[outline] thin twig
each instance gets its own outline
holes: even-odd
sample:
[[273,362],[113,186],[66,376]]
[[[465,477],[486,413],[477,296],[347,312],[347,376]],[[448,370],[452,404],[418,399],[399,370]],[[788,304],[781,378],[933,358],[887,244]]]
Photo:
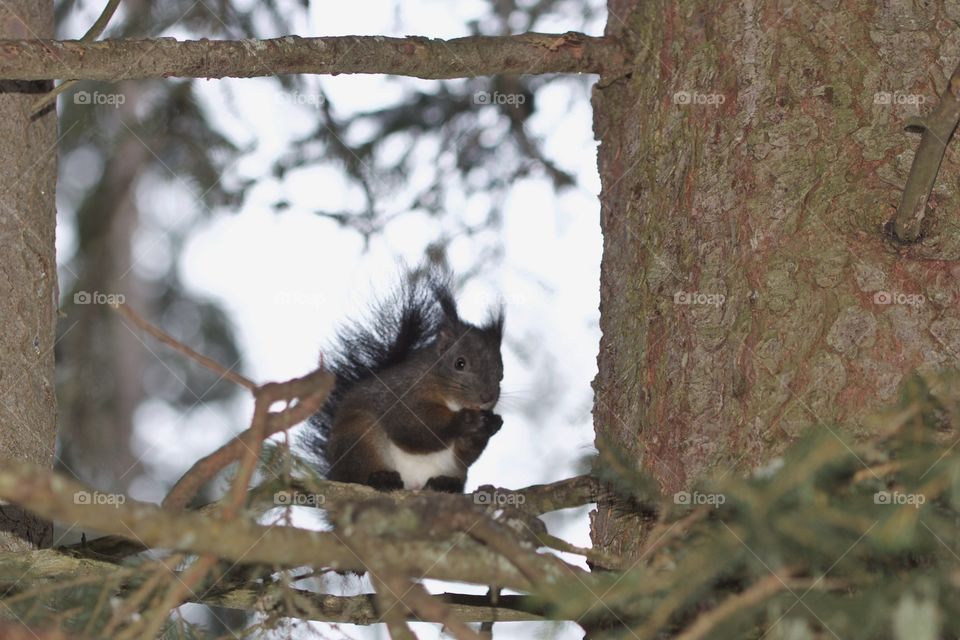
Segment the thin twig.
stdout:
[[[2,598],[2,603],[10,606],[48,594],[61,593],[85,585],[102,585],[108,598],[117,593],[132,593],[151,575],[152,567],[161,561],[147,561],[136,566],[120,566],[110,563],[72,556],[50,549],[0,554],[0,571],[19,576],[26,566],[31,570],[18,581],[18,591]],[[301,619],[369,625],[378,622],[371,594],[337,596],[309,591],[290,586],[250,581],[250,577],[240,572],[218,582],[207,591],[189,596],[191,602],[235,609],[259,609]],[[553,615],[543,603],[522,595],[501,595],[495,599],[488,595],[453,593],[433,594],[451,609],[457,617],[466,622],[499,621],[541,621]],[[321,576],[326,572],[319,571],[297,574],[295,582]],[[85,633],[92,638],[93,629],[98,629],[99,636],[108,637],[95,623],[104,621],[92,620]]]
[[[275,607],[271,609],[292,617],[317,621],[337,622],[367,625],[379,622],[372,593],[347,596],[337,596],[292,588],[284,588],[281,596],[289,599],[286,608]],[[495,602],[487,595],[452,593],[430,595],[439,600],[460,620],[466,622],[485,622],[542,621],[549,618],[550,612],[530,596],[514,595],[501,595]],[[251,609],[270,601],[269,589],[241,585],[233,589],[200,595],[193,602],[236,609]],[[424,622],[444,622],[430,617],[424,611],[420,611],[417,617]]]
[[404,578],[391,578],[386,581],[394,591],[402,594],[397,598],[412,611],[419,619],[435,621],[443,624],[447,631],[458,640],[482,640],[482,637],[456,616],[445,603],[429,594],[420,583],[410,583]]
[[693,525],[707,517],[709,513],[709,508],[704,507],[695,509],[681,519],[673,522],[663,521],[657,524],[647,537],[648,541],[637,557],[648,560],[654,552],[664,547],[674,539],[685,535]]
[[901,242],[915,242],[921,234],[921,226],[927,211],[930,196],[949,141],[960,120],[960,63],[950,78],[937,106],[928,116],[909,119],[907,130],[922,130],[921,141],[913,160],[909,175],[893,225],[893,233]]
[[498,606],[500,602],[501,593],[501,589],[495,585],[491,585],[488,590],[488,597],[495,607],[491,613],[491,619],[483,621],[480,627],[480,632],[490,638],[492,638],[493,628],[493,624],[498,621],[499,615],[499,610]]
[[612,554],[607,553],[599,549],[579,547],[572,544],[560,538],[547,533],[533,531],[533,533],[542,546],[563,552],[582,556],[594,563],[604,567],[618,567],[624,565],[624,560]]
[[[116,310],[144,331],[222,377],[252,391],[257,400],[251,427],[211,454],[197,461],[175,485],[163,501],[164,507],[173,510],[183,509],[205,483],[227,466],[239,459],[244,460],[232,493],[231,501],[226,504],[227,518],[232,518],[242,504],[261,449],[263,439],[303,421],[321,407],[333,385],[333,376],[321,369],[307,376],[284,383],[269,383],[259,387],[249,380],[190,348],[153,325],[125,305],[117,305]],[[269,408],[274,402],[282,400],[295,406],[280,413],[269,413]]]
[[80,40],[84,42],[90,42],[95,40],[102,34],[119,5],[122,0],[109,0],[103,11],[96,21],[84,35]]
[[257,461],[260,455],[267,427],[269,412],[271,401],[255,391],[256,399],[253,416],[249,430],[249,446],[244,449],[241,459],[240,468],[234,480],[231,492],[222,511],[221,517],[226,520],[234,518],[246,501],[249,483],[255,470]]
[[412,631],[406,621],[406,610],[400,599],[392,590],[388,584],[373,571],[369,571],[375,590],[375,599],[380,620],[386,624],[392,640],[417,640],[416,636]]
[[120,640],[158,637],[160,631],[167,619],[170,611],[184,602],[188,593],[194,595],[194,587],[203,581],[217,562],[217,558],[212,555],[204,555],[197,559],[189,569],[181,573],[176,580],[171,580],[166,594],[159,603],[151,607],[152,615],[147,618],[143,618],[143,624],[138,627],[131,626]]
[[283,383],[269,383],[255,390],[258,400],[262,397],[267,406],[277,401],[297,402],[294,406],[279,413],[266,413],[264,429],[248,429],[212,453],[197,461],[178,481],[168,494],[162,503],[165,508],[176,511],[184,508],[204,484],[229,465],[256,448],[263,439],[297,424],[314,414],[321,407],[334,384],[334,376],[325,370],[319,369],[306,376]]
[[[119,5],[122,0],[109,0],[103,11],[95,22],[79,41],[84,42],[90,42],[94,41],[102,34]],[[29,112],[36,114],[45,108],[54,101],[60,95],[68,89],[77,84],[78,80],[70,79],[62,82],[32,105]]]
[[863,469],[861,469],[854,474],[851,481],[855,484],[868,480],[879,478],[897,472],[902,468],[903,463],[900,459],[887,462]]
[[192,359],[202,366],[222,377],[235,383],[251,391],[256,389],[256,384],[250,380],[236,372],[225,368],[215,361],[195,351],[153,325],[126,305],[122,304],[114,307],[116,311],[139,327],[139,328],[170,347]]
[[[543,584],[546,578],[546,574],[540,565],[533,563],[529,551],[520,547],[513,537],[499,529],[497,524],[487,519],[485,515],[470,514],[465,512],[451,514],[452,520],[460,530],[484,544],[511,561],[516,568],[534,585]],[[474,517],[472,521],[466,521],[470,516]],[[551,558],[555,556],[544,556]]]
[[111,637],[113,633],[126,619],[134,614],[142,603],[155,591],[166,576],[171,575],[176,575],[174,570],[184,558],[184,554],[175,554],[167,558],[159,561],[151,573],[152,575],[129,597],[124,601],[123,605],[115,609],[111,619],[102,632],[107,637]]
[[835,586],[820,579],[796,579],[771,573],[742,592],[727,598],[718,606],[699,615],[690,626],[679,635],[675,636],[673,640],[698,640],[708,636],[715,627],[738,612],[762,602],[783,590],[818,589],[831,588]]

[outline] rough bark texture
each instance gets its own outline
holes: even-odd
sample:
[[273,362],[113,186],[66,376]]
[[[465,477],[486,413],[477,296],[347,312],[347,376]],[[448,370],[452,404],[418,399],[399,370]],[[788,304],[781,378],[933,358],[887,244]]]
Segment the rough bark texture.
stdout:
[[596,73],[620,61],[615,43],[577,33],[557,34],[527,33],[503,37],[475,36],[446,40],[417,37],[349,36],[317,38],[286,37],[268,40],[216,41],[178,41],[174,38],[109,40],[87,43],[72,41],[0,42],[0,77],[18,79],[61,78],[112,80],[164,77],[207,77],[211,78],[269,76],[298,73],[385,73],[436,79],[502,74],[567,72]]
[[[769,460],[810,429],[863,434],[862,417],[891,400],[908,371],[955,367],[960,349],[960,191],[956,140],[947,149],[920,242],[907,245],[894,242],[884,225],[894,216],[919,137],[902,130],[907,117],[931,110],[960,56],[960,2],[854,1],[842,3],[745,0],[737,3],[611,0],[607,35],[622,39],[632,52],[632,76],[602,79],[594,95],[596,136],[602,141],[599,158],[604,244],[601,291],[602,332],[595,412],[596,430],[635,455],[670,494],[700,478],[742,471]],[[628,556],[636,549],[637,521],[601,505],[592,522],[595,543]]]
[[[0,83],[0,138],[3,142],[3,159],[0,166],[0,332],[0,456],[28,461],[47,467],[53,463],[55,436],[54,347],[57,301],[55,249],[56,114],[50,111],[31,121],[30,105],[50,87],[50,83],[4,81]],[[11,0],[0,5],[0,38],[50,37],[53,30],[53,9],[51,1]],[[17,550],[50,544],[52,525],[10,504],[0,507],[0,550]]]

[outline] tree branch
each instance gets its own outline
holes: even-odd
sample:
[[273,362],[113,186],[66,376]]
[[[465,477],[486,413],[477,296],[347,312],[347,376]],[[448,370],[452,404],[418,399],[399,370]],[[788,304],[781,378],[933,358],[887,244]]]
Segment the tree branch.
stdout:
[[[197,461],[178,481],[163,501],[163,507],[175,511],[183,509],[204,484],[229,465],[247,455],[247,461],[243,475],[248,479],[252,475],[255,456],[251,452],[259,450],[263,439],[297,424],[319,410],[334,384],[334,375],[322,369],[319,369],[306,376],[283,383],[269,383],[255,389],[257,411],[252,426],[212,453]],[[275,401],[296,402],[292,407],[278,413],[270,413],[266,410]],[[233,498],[235,502],[241,499],[243,494],[235,493]]]
[[[475,504],[480,506],[501,507],[504,500],[510,507],[528,514],[539,515],[558,510],[583,506],[597,501],[601,486],[596,478],[586,475],[581,475],[546,484],[540,484],[518,489],[497,488],[490,485],[481,486],[475,492],[464,495]],[[398,505],[423,497],[423,492],[402,490],[383,493],[365,485],[327,480],[313,480],[308,486],[296,487],[301,490],[323,494],[326,503],[350,503],[375,498],[388,500]]]
[[[255,609],[258,604],[270,607],[272,612],[287,617],[324,622],[345,623],[364,625],[374,624],[381,621],[375,607],[373,594],[339,596],[296,589],[292,591],[298,601],[311,603],[308,610],[286,611],[280,603],[281,594],[247,587],[242,587],[219,593],[206,594],[195,603],[249,611]],[[481,622],[493,620],[499,622],[524,621],[541,621],[550,619],[546,611],[538,607],[531,596],[513,595],[501,595],[495,604],[487,595],[445,593],[431,596],[446,605],[449,611],[463,622]],[[444,619],[436,618],[421,609],[416,618],[421,621],[443,623]]]
[[[136,588],[144,582],[144,577],[133,568],[71,555],[58,550],[43,549],[32,551],[0,554],[0,575],[17,577],[15,584],[0,580],[0,585],[5,593],[4,603],[12,597],[21,599],[31,593],[46,593],[53,589],[72,589],[79,583],[116,582],[118,591]],[[281,585],[274,583],[265,585],[245,584],[209,591],[189,600],[196,603],[250,611],[258,608],[280,616],[324,622],[347,623],[365,625],[380,622],[371,594],[340,596],[292,588],[292,601],[301,607],[293,610],[284,604],[285,596]],[[457,617],[466,622],[499,621],[543,621],[548,613],[529,596],[502,595],[494,602],[486,595],[445,593],[432,596],[446,605]],[[444,622],[424,614],[419,619],[431,622]],[[149,575],[162,575],[166,570],[157,562],[157,572]]]
[[440,600],[435,598],[418,582],[411,583],[407,580],[402,578],[388,578],[385,582],[399,598],[400,602],[406,606],[418,620],[440,621],[448,633],[458,640],[482,640],[482,636],[466,625],[465,621],[456,616],[450,607]]
[[227,369],[215,361],[197,352],[153,325],[126,305],[122,304],[113,307],[118,313],[133,323],[142,330],[168,346],[198,363],[219,376],[251,391],[256,390],[256,384],[237,372]]
[[[383,509],[364,504],[357,507],[375,516],[364,526],[350,525],[349,530],[331,533],[310,531],[279,525],[263,526],[242,518],[227,522],[197,513],[173,514],[154,505],[127,499],[122,503],[88,498],[78,501],[77,495],[97,493],[65,477],[22,461],[8,460],[0,470],[0,498],[26,507],[39,516],[80,527],[137,540],[147,547],[215,555],[220,558],[244,564],[264,564],[277,567],[318,566],[341,570],[365,570],[364,562],[390,565],[392,570],[402,575],[481,584],[495,584],[518,590],[529,590],[532,586],[510,561],[483,545],[461,535],[428,536],[421,532],[407,538],[381,535],[368,531],[371,523],[384,530],[417,529],[416,522],[424,517],[431,500],[442,499],[442,495],[424,496],[422,504],[407,508],[397,508],[392,515]],[[531,548],[529,561],[554,578],[566,577],[572,571],[588,582],[590,577],[575,567],[562,566],[555,557],[537,554]],[[352,536],[351,545],[363,554],[363,562],[344,544],[340,536]]]
[[[99,17],[81,39],[82,42],[89,42],[94,41],[103,33],[122,0],[108,0],[107,4]],[[57,96],[75,85],[77,81],[73,80],[69,80],[61,83],[34,104],[31,108],[31,112],[37,113],[51,103],[56,100]]]
[[958,65],[951,76],[936,108],[928,116],[911,118],[907,125],[907,131],[922,131],[920,143],[914,158],[893,225],[893,231],[898,240],[905,242],[915,242],[920,237],[922,223],[927,212],[929,199],[948,144],[960,120],[960,65]]
[[13,80],[72,79],[113,81],[163,77],[213,78],[271,76],[289,74],[333,74],[350,73],[403,75],[429,79],[459,78],[499,74],[602,73],[621,68],[625,57],[616,41],[570,32],[563,34],[528,33],[511,36],[475,36],[446,40],[417,37],[348,36],[313,38],[287,37],[265,40],[179,41],[173,38],[106,40],[93,42],[42,40],[0,40],[0,79]]
[[[515,490],[493,489],[498,495],[511,497],[516,509],[530,516],[539,515],[556,510],[582,506],[596,501],[599,489],[599,483],[596,478],[583,475],[547,484],[540,484]],[[392,502],[397,505],[403,505],[424,495],[420,492],[405,490],[383,493],[365,485],[327,480],[316,480],[309,482],[310,486],[294,486],[293,492],[315,493],[323,496],[324,504],[343,505],[374,499]],[[98,559],[115,561],[127,556],[144,551],[147,547],[124,536],[109,535],[65,547],[67,551]],[[250,515],[259,515],[276,506],[274,490],[267,490],[270,483],[252,488],[247,508]],[[540,536],[540,544],[562,551],[583,555],[592,559],[598,553],[593,550],[579,549],[568,545],[564,549],[550,536]],[[491,486],[485,486],[462,498],[475,504],[484,504],[491,495]],[[222,499],[197,508],[196,512],[211,515],[222,509]],[[291,497],[288,504],[297,504]]]

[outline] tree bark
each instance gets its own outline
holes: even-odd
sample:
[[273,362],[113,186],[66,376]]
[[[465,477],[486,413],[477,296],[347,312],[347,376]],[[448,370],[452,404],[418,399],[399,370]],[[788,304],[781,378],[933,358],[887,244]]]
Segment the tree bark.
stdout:
[[[58,289],[55,257],[57,134],[56,112],[49,111],[32,120],[29,109],[38,96],[50,90],[51,82],[0,81],[0,136],[5,146],[0,166],[0,356],[0,414],[5,429],[0,430],[0,455],[50,468],[54,455],[56,412],[54,385],[54,346]],[[53,7],[51,1],[11,0],[0,5],[0,38],[49,38],[53,32]],[[0,551],[13,551],[49,545],[52,534],[52,524],[10,504],[0,506]]]
[[[594,415],[597,433],[631,453],[671,493],[705,477],[740,472],[767,462],[804,433],[818,430],[857,435],[866,432],[860,418],[892,400],[907,373],[955,366],[960,347],[960,234],[957,223],[959,162],[949,150],[938,175],[919,243],[901,244],[889,231],[920,136],[902,131],[907,117],[931,110],[960,56],[955,37],[960,11],[956,2],[883,3],[861,0],[845,3],[745,2],[721,3],[612,0],[606,36],[623,41],[633,75],[601,81],[594,94],[595,132],[601,143],[599,157],[604,245],[601,284],[601,343]],[[601,503],[591,522],[596,545],[628,557],[637,550],[637,519]]]
[[314,38],[291,36],[268,40],[218,41],[178,41],[174,38],[107,40],[88,43],[76,41],[0,41],[0,77],[11,79],[86,79],[111,81],[160,77],[216,78],[270,76],[299,73],[320,74],[360,73],[392,74],[434,79],[469,77],[498,74],[533,74],[563,72],[598,73],[620,61],[617,43],[572,32],[564,34],[528,33],[503,37],[475,36],[446,40],[417,37],[349,36]]

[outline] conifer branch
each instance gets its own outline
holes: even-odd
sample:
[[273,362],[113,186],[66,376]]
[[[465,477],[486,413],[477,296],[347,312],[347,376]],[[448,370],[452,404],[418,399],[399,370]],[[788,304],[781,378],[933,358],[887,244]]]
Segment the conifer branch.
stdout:
[[289,74],[387,74],[440,79],[506,74],[602,73],[621,68],[625,57],[616,41],[576,33],[550,34],[530,33],[507,36],[474,36],[445,40],[422,37],[345,36],[308,38],[293,36],[263,40],[202,40],[180,41],[173,38],[141,39],[109,39],[92,42],[44,40],[0,40],[0,79],[13,80],[68,79],[113,81],[170,77],[212,78],[273,76]]

